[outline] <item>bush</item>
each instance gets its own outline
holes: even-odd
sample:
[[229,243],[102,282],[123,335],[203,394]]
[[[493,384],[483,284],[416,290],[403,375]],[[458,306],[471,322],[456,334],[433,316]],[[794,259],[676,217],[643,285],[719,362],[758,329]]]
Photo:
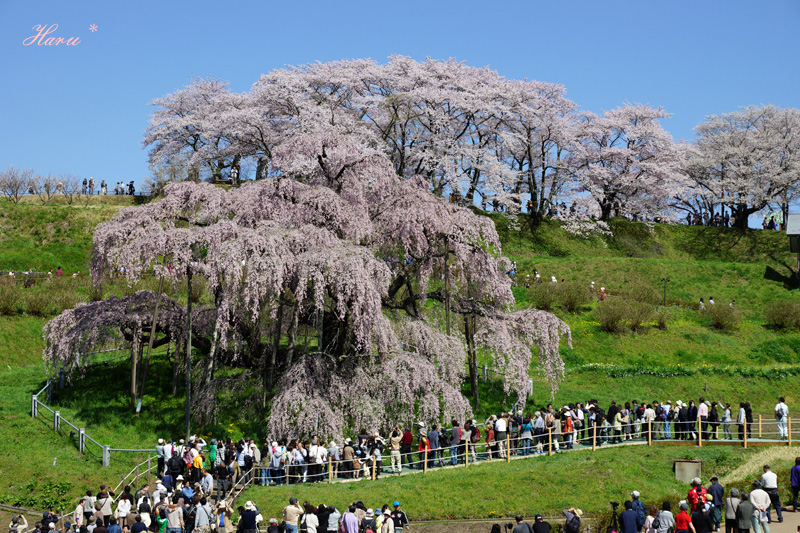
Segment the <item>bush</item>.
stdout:
[[53,301],[58,312],[61,312],[70,309],[74,308],[80,299],[75,293],[67,292],[58,292],[53,296]]
[[25,298],[26,307],[26,311],[29,315],[41,317],[49,315],[52,310],[52,299],[50,293],[45,291],[30,291]]
[[724,331],[732,331],[738,328],[739,318],[736,308],[723,304],[706,305],[705,314],[709,319],[712,327]]
[[557,286],[550,283],[534,283],[531,288],[532,300],[537,309],[548,311],[552,308],[558,297],[558,290]]
[[661,308],[656,311],[655,315],[655,319],[658,329],[663,330],[668,330],[668,323],[671,318],[671,314],[668,308]]
[[796,301],[773,301],[768,304],[765,313],[766,322],[769,327],[779,330],[791,328],[796,328],[800,327],[800,302]]
[[558,284],[558,290],[562,304],[565,310],[569,312],[574,312],[581,306],[590,303],[592,295],[589,288],[584,284],[573,282]]
[[631,302],[626,302],[625,308],[625,319],[632,331],[640,331],[645,324],[650,321],[654,313],[654,307],[649,303],[642,301],[635,301]]
[[2,283],[0,286],[0,315],[14,315],[17,311],[17,303],[19,299],[19,292],[14,283]]
[[626,317],[628,305],[626,301],[620,298],[611,298],[599,304],[595,310],[595,316],[600,324],[600,328],[605,331],[614,333],[624,331],[624,321]]

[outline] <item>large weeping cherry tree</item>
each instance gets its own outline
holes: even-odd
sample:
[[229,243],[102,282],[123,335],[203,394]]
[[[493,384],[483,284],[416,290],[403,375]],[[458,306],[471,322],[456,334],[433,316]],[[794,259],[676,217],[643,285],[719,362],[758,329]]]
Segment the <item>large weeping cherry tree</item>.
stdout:
[[[532,357],[554,390],[564,373],[558,347],[564,338],[571,343],[568,326],[552,314],[530,309],[515,312],[506,260],[492,221],[430,192],[442,173],[415,175],[406,168],[400,176],[396,159],[380,147],[376,134],[353,117],[371,93],[358,96],[347,90],[348,104],[331,104],[342,84],[329,74],[327,86],[322,71],[312,83],[295,69],[255,84],[250,109],[239,102],[220,104],[217,115],[205,113],[203,119],[227,124],[225,153],[211,155],[217,160],[231,157],[231,146],[244,157],[259,157],[268,178],[227,190],[190,181],[167,185],[163,199],[124,210],[95,230],[91,272],[95,283],[120,272],[132,282],[154,271],[177,282],[189,269],[207,282],[207,302],[193,309],[192,342],[200,357],[191,412],[199,423],[217,420],[217,391],[231,389],[230,374],[215,371],[222,366],[245,369],[236,379],[259,392],[245,395],[249,416],[265,416],[270,434],[285,437],[314,433],[339,438],[349,429],[416,420],[435,421],[469,417],[478,406],[477,371],[479,358],[505,373],[505,391],[524,402]],[[96,323],[78,316],[84,306],[61,314],[47,325],[45,359],[51,367],[81,368],[74,346],[89,349],[108,330],[131,329],[125,310]],[[176,301],[164,299],[175,323],[169,331],[174,338],[186,338],[185,312]],[[148,332],[152,316],[140,311],[135,327]],[[368,77],[371,62],[350,65],[360,76]],[[471,386],[472,403],[460,391],[467,378]],[[162,126],[157,125],[147,133],[156,136]]]

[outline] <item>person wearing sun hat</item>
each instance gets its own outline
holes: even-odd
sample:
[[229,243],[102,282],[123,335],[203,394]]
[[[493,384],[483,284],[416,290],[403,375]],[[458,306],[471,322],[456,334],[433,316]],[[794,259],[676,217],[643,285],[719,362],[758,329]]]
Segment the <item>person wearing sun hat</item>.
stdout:
[[580,524],[583,513],[582,510],[573,507],[571,508],[562,510],[562,513],[566,518],[564,531],[580,531]]
[[380,531],[376,533],[393,533],[394,529],[394,523],[391,517],[391,512],[387,507],[383,512],[383,520]]

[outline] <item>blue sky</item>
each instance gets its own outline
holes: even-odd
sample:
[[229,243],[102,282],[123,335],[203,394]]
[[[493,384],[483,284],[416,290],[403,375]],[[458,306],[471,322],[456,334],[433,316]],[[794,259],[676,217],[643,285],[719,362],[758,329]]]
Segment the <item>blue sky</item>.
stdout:
[[[707,115],[735,110],[739,106],[761,104],[800,107],[800,46],[794,34],[800,22],[800,3],[795,0],[751,1],[513,1],[291,2],[141,0],[134,2],[71,0],[0,0],[0,124],[0,169],[11,164],[57,174],[67,172],[110,182],[140,180],[149,172],[141,140],[151,110],[149,101],[181,87],[194,76],[212,76],[229,80],[234,91],[246,91],[261,74],[290,64],[367,57],[380,61],[395,53],[419,59],[454,57],[476,66],[489,65],[508,78],[525,78],[565,84],[569,97],[584,109],[599,111],[630,101],[662,106],[674,116],[663,123],[675,138],[692,139],[692,128]],[[23,41],[36,33],[33,26],[59,24],[52,37],[80,37],[78,46],[23,46]]]

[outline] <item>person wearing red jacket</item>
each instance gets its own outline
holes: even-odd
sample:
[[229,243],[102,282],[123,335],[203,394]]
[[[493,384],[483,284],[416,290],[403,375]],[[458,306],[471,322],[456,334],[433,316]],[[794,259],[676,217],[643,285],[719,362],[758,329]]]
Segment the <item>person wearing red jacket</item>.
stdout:
[[695,511],[698,507],[698,503],[702,503],[703,507],[705,505],[707,490],[702,485],[700,478],[695,478],[691,481],[693,486],[687,494],[687,501],[690,506],[690,510]]

